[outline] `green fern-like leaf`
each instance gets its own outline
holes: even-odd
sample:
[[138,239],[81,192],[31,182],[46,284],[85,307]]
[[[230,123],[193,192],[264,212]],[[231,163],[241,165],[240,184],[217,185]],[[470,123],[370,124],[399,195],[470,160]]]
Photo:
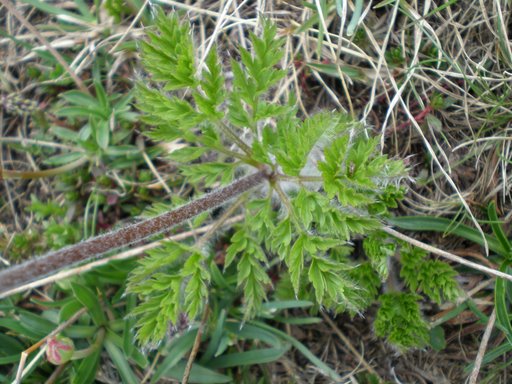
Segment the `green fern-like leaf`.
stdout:
[[302,124],[298,124],[293,119],[284,124],[278,124],[276,131],[277,137],[274,139],[276,143],[273,148],[273,152],[276,157],[279,164],[287,175],[298,176],[308,161],[311,152],[315,146],[319,146],[320,149],[340,132],[348,130],[350,126],[349,120],[345,114],[324,112],[318,113],[307,119]]
[[363,242],[363,248],[372,266],[377,273],[382,281],[386,280],[389,272],[388,267],[389,258],[395,255],[396,249],[396,243],[390,239],[385,233],[379,231],[375,231],[365,238]]
[[132,315],[137,317],[136,328],[138,329],[137,338],[141,343],[156,343],[164,337],[171,324],[176,324],[181,313],[185,313],[192,319],[200,313],[208,295],[208,284],[210,280],[210,275],[204,264],[203,256],[192,248],[176,242],[165,242],[161,247],[148,251],[149,256],[141,260],[138,267],[132,273],[127,284],[127,292],[138,294],[142,299],[143,303],[132,311]]
[[416,291],[419,287],[420,283],[418,272],[418,269],[423,262],[427,255],[427,252],[417,247],[413,247],[403,243],[400,251],[402,268],[401,268],[400,275],[412,291]]
[[261,37],[251,33],[250,38],[253,49],[253,54],[244,48],[240,48],[241,64],[232,59],[233,83],[234,91],[230,98],[230,103],[228,116],[231,123],[239,127],[249,127],[256,131],[255,124],[258,119],[269,114],[269,108],[278,111],[273,107],[263,102],[260,97],[281,79],[285,76],[286,72],[275,68],[276,64],[281,60],[283,53],[282,47],[284,43],[283,39],[277,38],[277,30],[276,26],[267,21],[263,22]]
[[164,268],[169,269],[175,269],[180,266],[180,260],[181,256],[190,251],[189,247],[180,243],[167,241],[163,243],[160,247],[147,251],[147,256],[139,261],[139,265],[132,272],[129,279],[128,289],[133,292],[144,291],[137,284],[147,279],[154,273]]
[[427,344],[428,338],[428,327],[421,315],[420,309],[417,301],[421,298],[418,295],[399,292],[382,294],[379,298],[380,306],[374,324],[375,333],[381,337],[385,337],[387,341],[403,350],[414,347],[422,347]]
[[260,309],[262,304],[266,298],[266,288],[271,282],[269,277],[264,267],[268,262],[267,258],[258,242],[255,241],[242,226],[233,236],[231,240],[231,244],[228,248],[226,253],[225,268],[228,268],[237,259],[237,285],[243,289],[244,294],[245,314],[245,318],[252,318]]
[[400,254],[401,254],[402,267],[400,273],[400,275],[412,291],[423,293],[431,299],[439,304],[446,300],[450,301],[456,299],[460,293],[459,287],[455,277],[457,273],[451,266],[444,262],[437,260],[425,260],[427,252],[416,247],[411,246],[407,244],[403,244]]
[[329,258],[316,255],[312,257],[308,272],[309,279],[315,290],[316,300],[318,304],[324,304],[329,307],[341,304],[344,308],[358,309],[359,305],[355,305],[354,301],[350,300],[350,295],[348,291],[354,292],[359,290],[357,286],[349,277],[344,274],[347,267]]
[[359,211],[343,207],[330,199],[326,196],[315,191],[309,191],[302,187],[292,201],[297,216],[301,221],[302,225],[308,230],[316,230],[323,234],[342,239],[347,241],[355,234],[365,234],[379,227],[380,225],[377,220],[363,211]]
[[444,301],[451,301],[456,299],[460,294],[460,290],[457,282],[455,278],[458,274],[451,266],[446,263],[439,260],[429,260],[422,263],[418,271],[420,284],[419,285],[419,290],[425,294],[431,299],[439,304],[440,304]]
[[180,169],[182,173],[187,179],[188,183],[197,184],[202,183],[207,187],[213,186],[215,183],[219,182],[223,185],[227,184],[233,180],[237,165],[236,163],[212,162],[196,164],[182,166]]
[[351,279],[358,284],[360,288],[359,293],[362,297],[364,303],[369,304],[373,303],[377,297],[379,290],[381,286],[381,281],[380,277],[369,262],[365,262],[349,270],[348,273]]
[[158,343],[164,338],[170,325],[177,323],[180,310],[180,292],[182,281],[181,277],[176,275],[164,274],[157,274],[150,279],[137,285],[137,289],[127,291],[132,292],[139,293],[143,300],[141,304],[132,310],[131,314],[138,319],[135,326],[138,330],[136,334],[137,339],[143,344],[154,343]]
[[208,296],[208,284],[210,280],[210,273],[205,267],[203,257],[200,253],[194,253],[189,256],[180,272],[181,276],[185,279],[186,283],[184,291],[184,311],[190,318],[194,318],[202,312],[205,300]]
[[329,197],[336,197],[342,205],[357,207],[377,203],[381,194],[385,192],[386,186],[395,182],[404,176],[406,172],[403,163],[389,160],[386,156],[377,153],[378,139],[367,139],[365,135],[356,132],[352,135],[344,135],[334,141],[332,145],[324,149],[325,160],[318,164],[324,181],[324,187]]
[[222,73],[222,68],[219,62],[216,50],[212,49],[207,57],[205,62],[206,68],[202,73],[202,78],[200,82],[200,87],[204,93],[196,92],[194,94],[194,99],[198,107],[198,109],[210,119],[215,120],[220,120],[223,116],[223,112],[218,110],[218,109],[224,101],[226,96],[224,86],[224,77]]
[[180,138],[185,138],[194,141],[194,137],[190,130],[202,121],[204,117],[197,113],[191,104],[176,97],[170,98],[161,93],[161,91],[149,88],[144,85],[140,84],[137,86],[138,108],[145,113],[143,121],[150,125],[154,126],[153,130],[146,134],[153,139],[171,141]]
[[174,90],[189,87],[193,87],[197,85],[197,81],[195,77],[196,68],[195,64],[193,43],[190,34],[189,25],[186,23],[180,23],[176,14],[168,17],[162,11],[158,12],[155,22],[158,28],[158,33],[148,32],[149,41],[141,43],[143,55],[142,56],[142,61],[145,67],[152,76],[152,80],[164,83],[164,90]]
[[288,267],[293,287],[296,293],[299,291],[301,275],[302,271],[304,267],[304,260],[306,249],[307,242],[309,239],[306,234],[301,234],[295,241],[289,252],[286,254],[285,261]]

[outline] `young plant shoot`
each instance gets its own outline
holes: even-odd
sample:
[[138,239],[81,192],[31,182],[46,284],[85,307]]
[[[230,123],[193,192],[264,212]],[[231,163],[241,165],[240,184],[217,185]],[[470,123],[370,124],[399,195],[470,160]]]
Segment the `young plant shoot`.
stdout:
[[[278,36],[276,27],[267,21],[262,22],[260,35],[250,35],[250,50],[239,47],[239,57],[223,67],[213,46],[201,66],[195,58],[194,47],[188,24],[179,22],[177,18],[158,14],[157,31],[148,33],[150,39],[142,44],[142,60],[150,77],[137,86],[139,107],[145,114],[144,121],[154,127],[147,135],[154,140],[164,141],[183,140],[187,145],[171,154],[189,184],[201,188],[226,185],[243,176],[264,171],[267,182],[264,187],[252,189],[243,196],[245,221],[234,229],[222,268],[236,270],[238,287],[243,293],[243,315],[246,320],[256,315],[274,287],[268,270],[283,264],[281,279],[289,279],[295,295],[304,290],[313,290],[316,304],[329,308],[358,310],[362,304],[359,284],[350,277],[351,265],[346,262],[352,236],[367,234],[379,228],[381,219],[403,193],[398,182],[407,175],[403,162],[389,159],[379,151],[378,142],[364,126],[340,112],[320,112],[304,119],[299,118],[294,100],[271,100],[272,91],[287,74],[286,69],[280,68],[284,40]],[[182,313],[193,319],[201,314],[207,303],[214,265],[212,254],[207,248],[168,242],[163,248],[151,252],[132,273],[127,290],[138,294],[143,303],[133,311],[138,317],[138,339],[143,342],[157,342],[165,336],[169,322],[176,323]],[[233,78],[228,81],[224,75],[230,69]]]

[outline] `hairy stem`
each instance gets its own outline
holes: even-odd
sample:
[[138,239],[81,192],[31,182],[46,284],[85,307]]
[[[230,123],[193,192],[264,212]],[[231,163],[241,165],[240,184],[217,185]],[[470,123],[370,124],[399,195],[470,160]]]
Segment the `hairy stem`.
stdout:
[[0,298],[6,292],[66,267],[91,259],[98,257],[111,250],[132,244],[146,238],[163,232],[201,213],[222,205],[231,199],[256,186],[269,178],[268,172],[262,170],[234,182],[228,186],[213,192],[173,210],[130,226],[124,227],[118,230],[89,239],[85,241],[42,256],[4,270],[0,272]]
[[244,153],[250,157],[252,153],[252,149],[226,124],[222,122],[220,122],[219,126],[224,133],[240,148]]

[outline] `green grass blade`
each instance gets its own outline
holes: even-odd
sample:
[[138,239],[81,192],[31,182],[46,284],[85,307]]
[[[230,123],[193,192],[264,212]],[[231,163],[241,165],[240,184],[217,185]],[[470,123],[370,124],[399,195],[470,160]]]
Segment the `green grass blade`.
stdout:
[[277,316],[273,318],[274,320],[282,323],[294,325],[308,325],[321,323],[323,321],[321,318],[317,317],[298,317],[300,318],[292,317],[285,317]]
[[29,312],[30,311],[20,310],[19,313],[19,322],[25,329],[29,329],[43,336],[50,334],[56,327],[57,329],[57,324],[50,321],[37,314]]
[[237,339],[245,339],[258,340],[263,342],[275,348],[279,348],[282,347],[282,338],[276,336],[274,333],[264,329],[261,327],[250,324],[237,322],[227,322],[225,326],[226,330],[236,335]]
[[[507,300],[506,289],[509,282],[497,277],[495,285],[495,301],[496,317],[497,325],[504,333],[509,343],[512,344],[512,326],[510,322]],[[500,269],[501,271],[509,273],[512,271],[512,268],[507,267],[504,263]]]
[[112,361],[116,367],[118,372],[122,379],[123,383],[128,384],[135,384],[139,383],[139,380],[131,368],[129,362],[128,362],[120,348],[118,348],[110,339],[108,334],[105,340],[104,345]]
[[3,356],[22,352],[25,348],[22,343],[15,338],[4,334],[0,333],[0,356]]
[[0,357],[0,366],[3,365],[11,364],[15,363],[19,361],[21,357],[21,354],[15,354],[17,355],[13,355],[2,357]]
[[266,324],[259,322],[255,321],[250,323],[251,324],[266,330],[274,334],[287,341],[301,353],[305,357],[313,364],[326,376],[336,381],[337,382],[342,381],[342,378],[332,369],[317,357],[305,346],[296,339],[281,331],[273,327]]
[[302,300],[287,300],[283,301],[272,301],[266,302],[262,304],[262,309],[272,311],[278,311],[286,309],[301,308],[306,308],[311,307],[314,303],[310,301]]
[[[388,219],[389,224],[405,230],[416,231],[431,231],[443,233],[447,233],[461,237],[476,243],[483,247],[484,245],[480,232],[468,226],[461,224],[453,228],[452,221],[448,219],[428,216],[405,216],[401,217],[396,217]],[[506,255],[506,251],[497,239],[493,236],[485,235],[490,250],[500,255]]]
[[23,3],[31,5],[41,11],[46,13],[51,14],[58,16],[67,16],[67,20],[71,21],[73,19],[87,23],[95,23],[95,18],[91,16],[92,17],[85,17],[75,13],[67,11],[59,7],[56,7],[44,2],[37,0],[22,0]]
[[213,358],[215,353],[218,349],[222,336],[224,333],[224,326],[226,319],[227,314],[224,308],[220,313],[214,328],[210,341],[206,350],[200,361],[201,365]]
[[163,353],[168,355],[165,358],[159,365],[152,378],[151,383],[155,383],[161,378],[171,375],[175,366],[182,358],[186,353],[192,349],[197,332],[197,329],[193,329],[173,339],[170,344],[165,347]]
[[96,325],[101,325],[106,324],[107,320],[97,296],[91,289],[85,286],[75,283],[71,283],[71,287],[76,298],[81,304],[87,308],[93,320]]
[[[494,348],[485,354],[483,359],[482,360],[482,366],[484,366],[492,361],[508,352],[512,351],[512,344],[509,342],[505,342],[500,345],[499,346]],[[468,374],[472,371],[474,367],[474,363],[471,363],[471,364],[464,368],[464,373]]]
[[355,32],[360,20],[363,8],[363,1],[361,0],[356,0],[354,10],[349,24],[347,27],[347,36],[352,36]]
[[78,362],[79,363],[74,375],[71,380],[71,384],[89,384],[94,382],[99,364],[102,348],[98,348],[86,357]]
[[280,348],[270,348],[256,349],[248,351],[226,354],[223,355],[208,362],[207,366],[211,368],[225,368],[268,363],[276,361],[289,349],[290,345],[284,345]]
[[[194,363],[192,367],[189,379],[189,383],[206,384],[212,384],[233,382],[232,378],[209,369],[202,366],[198,364]],[[166,371],[165,377],[174,379],[180,381],[183,377],[184,372],[186,364],[185,360],[181,360],[175,365],[170,369]]]
[[502,246],[506,252],[503,256],[509,257],[512,250],[512,247],[507,237],[504,232],[499,219],[498,218],[494,202],[491,202],[488,206],[487,212],[492,230],[495,236]]

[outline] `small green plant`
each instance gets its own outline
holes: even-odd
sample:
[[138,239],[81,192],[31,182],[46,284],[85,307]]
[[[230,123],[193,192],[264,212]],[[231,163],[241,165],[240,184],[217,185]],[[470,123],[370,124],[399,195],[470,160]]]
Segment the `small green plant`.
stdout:
[[46,163],[53,166],[65,164],[85,156],[92,162],[99,163],[102,159],[110,164],[114,161],[114,167],[116,158],[137,155],[139,151],[136,147],[128,144],[126,139],[131,135],[130,124],[136,120],[137,114],[131,110],[130,104],[133,97],[132,92],[125,95],[117,94],[107,95],[100,79],[99,69],[96,67],[94,79],[95,96],[76,90],[67,91],[61,94],[62,104],[58,104],[55,110],[56,117],[65,117],[70,122],[75,122],[79,127],[78,131],[54,125],[50,129],[51,133],[60,140],[76,146],[78,150],[48,158]]
[[[171,154],[171,158],[179,163],[184,179],[197,190],[216,185],[230,183],[236,176],[254,171],[265,171],[268,186],[251,195],[244,193],[246,221],[236,227],[226,254],[224,270],[236,270],[237,284],[243,295],[243,317],[247,320],[258,314],[271,291],[270,266],[280,262],[286,266],[291,286],[296,295],[303,289],[313,291],[316,304],[330,308],[359,310],[362,303],[357,299],[359,284],[349,276],[352,266],[346,259],[353,236],[367,234],[380,227],[380,219],[402,194],[399,182],[406,174],[404,164],[378,153],[378,139],[371,138],[365,128],[342,113],[321,112],[303,120],[299,119],[293,100],[270,101],[269,92],[286,75],[286,71],[277,67],[282,56],[282,40],[276,35],[276,27],[264,21],[260,37],[251,34],[252,52],[240,48],[240,61],[230,61],[233,78],[232,86],[228,87],[214,47],[198,69],[188,25],[179,23],[177,19],[159,14],[157,21],[158,31],[149,33],[149,41],[142,43],[143,61],[150,77],[137,87],[139,107],[145,114],[144,121],[154,127],[147,135],[155,140],[184,139],[189,145]],[[142,342],[157,342],[166,334],[169,322],[176,323],[183,312],[192,319],[204,311],[208,302],[212,257],[209,249],[169,242],[165,251],[144,259],[130,277],[128,289],[143,298],[143,304],[133,313],[139,316],[137,337]],[[182,96],[168,96],[166,91],[183,92]]]

